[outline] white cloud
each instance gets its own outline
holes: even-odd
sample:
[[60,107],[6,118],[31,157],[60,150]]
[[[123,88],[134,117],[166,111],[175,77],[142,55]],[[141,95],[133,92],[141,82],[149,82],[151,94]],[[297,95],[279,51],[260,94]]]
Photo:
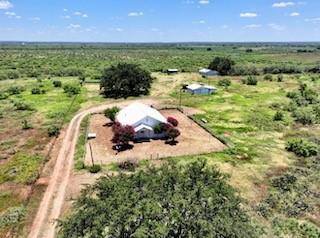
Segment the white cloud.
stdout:
[[68,15],[66,15],[61,17],[64,19],[68,19],[72,18]]
[[307,22],[320,22],[320,17],[315,17],[317,18],[310,18],[304,20]]
[[300,16],[300,13],[296,12],[292,12],[290,15],[291,17],[295,17]]
[[227,25],[222,25],[221,28],[224,29],[228,29],[230,27]]
[[277,8],[285,8],[290,6],[294,6],[296,4],[293,2],[277,2],[279,3],[274,3],[272,6],[272,7]]
[[254,18],[258,16],[258,14],[256,13],[251,12],[247,12],[245,13],[240,13],[240,17],[245,18]]
[[42,20],[38,17],[33,17],[29,19],[32,21],[38,21]]
[[205,5],[210,3],[210,1],[208,0],[200,0],[199,3],[200,4]]
[[11,12],[7,11],[8,12],[3,13],[10,18],[21,19],[21,16],[17,15],[15,12]]
[[121,28],[116,28],[115,30],[118,32],[122,32],[125,31]]
[[77,29],[82,27],[78,24],[71,24],[66,28],[73,29]]
[[262,26],[258,24],[251,24],[249,25],[244,26],[245,29],[252,29],[259,28]]
[[63,10],[64,12],[68,12],[68,9],[64,8]]
[[129,14],[128,12],[128,16],[133,17],[143,16],[145,14],[142,12],[130,12]]
[[5,12],[5,15],[10,16],[16,16],[16,13],[12,12]]
[[88,18],[89,17],[88,14],[77,11],[73,13],[75,14],[73,15],[79,16],[84,18]]
[[12,3],[6,0],[0,0],[0,9],[8,9],[12,7],[14,6],[11,4]]
[[274,23],[272,23],[268,25],[270,27],[275,30],[280,31],[281,31],[285,30],[285,27]]

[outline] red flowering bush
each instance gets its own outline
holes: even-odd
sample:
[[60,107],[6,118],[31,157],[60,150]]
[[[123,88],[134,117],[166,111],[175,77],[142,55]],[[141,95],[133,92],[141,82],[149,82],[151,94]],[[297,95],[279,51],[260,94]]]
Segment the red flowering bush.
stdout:
[[122,125],[118,122],[116,122],[113,126],[112,128],[114,135],[112,139],[112,142],[116,144],[121,146],[128,145],[130,141],[132,141],[134,138],[135,132],[132,126],[124,126]]
[[173,127],[177,127],[179,123],[178,120],[173,117],[168,117],[167,120],[167,122],[173,126]]

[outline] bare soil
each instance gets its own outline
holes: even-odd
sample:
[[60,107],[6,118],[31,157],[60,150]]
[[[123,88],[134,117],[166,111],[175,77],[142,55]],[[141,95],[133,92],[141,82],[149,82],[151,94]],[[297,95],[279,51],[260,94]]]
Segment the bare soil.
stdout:
[[177,139],[177,144],[173,145],[168,144],[163,140],[154,140],[138,143],[133,143],[133,148],[125,151],[119,152],[113,149],[114,144],[112,142],[113,133],[111,128],[108,124],[108,122],[104,115],[100,114],[92,115],[88,132],[97,133],[97,138],[89,141],[87,145],[87,152],[85,162],[87,165],[91,165],[92,161],[90,149],[90,144],[91,146],[93,159],[95,163],[102,164],[109,164],[109,163],[131,159],[139,160],[148,159],[152,160],[161,158],[188,155],[194,155],[220,151],[225,150],[225,145],[191,120],[185,115],[177,110],[161,110],[161,112],[165,117],[172,116],[180,122],[178,128],[182,134]]

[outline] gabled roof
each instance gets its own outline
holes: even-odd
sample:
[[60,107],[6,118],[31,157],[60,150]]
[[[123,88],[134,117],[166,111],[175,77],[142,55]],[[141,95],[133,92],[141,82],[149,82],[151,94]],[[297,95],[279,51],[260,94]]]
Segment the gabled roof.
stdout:
[[209,85],[197,84],[191,84],[186,87],[191,90],[196,90],[201,88],[205,88],[213,90],[217,89],[214,87]]
[[118,113],[116,117],[117,121],[121,123],[123,125],[133,125],[141,120],[146,117],[150,117],[160,122],[166,123],[166,118],[159,113],[157,110],[146,105],[138,102],[135,102],[124,108]]
[[135,128],[134,127],[135,132],[137,132],[143,129],[146,129],[150,131],[153,131],[153,128],[149,126],[144,124],[140,124],[140,125]]

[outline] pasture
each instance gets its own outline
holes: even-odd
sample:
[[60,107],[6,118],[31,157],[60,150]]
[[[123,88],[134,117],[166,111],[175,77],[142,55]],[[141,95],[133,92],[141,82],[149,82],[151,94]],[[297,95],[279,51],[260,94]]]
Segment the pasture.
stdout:
[[[101,103],[118,101],[103,98],[99,93],[99,86],[96,82],[103,68],[118,62],[133,62],[152,72],[154,79],[150,95],[145,97],[176,108],[181,100],[182,106],[192,109],[193,118],[230,146],[227,150],[216,152],[204,152],[199,154],[181,153],[161,160],[165,161],[173,160],[181,166],[202,158],[207,159],[209,165],[216,166],[223,172],[230,176],[230,184],[237,189],[243,199],[243,205],[258,224],[265,229],[266,237],[291,237],[292,233],[299,237],[317,237],[320,217],[319,202],[316,196],[319,192],[318,160],[314,158],[302,158],[286,150],[288,140],[294,138],[302,138],[319,145],[320,128],[318,123],[304,124],[297,122],[290,107],[292,99],[287,97],[289,92],[297,91],[302,82],[319,94],[320,90],[319,74],[303,73],[283,74],[283,80],[278,80],[278,75],[274,74],[272,80],[266,80],[262,70],[269,65],[284,65],[305,68],[320,65],[320,51],[317,45],[231,45],[187,45],[158,46],[142,45],[125,46],[109,45],[105,46],[89,45],[80,46],[68,45],[54,45],[0,46],[0,203],[0,237],[7,232],[23,232],[29,224],[45,186],[34,184],[48,160],[49,152],[55,140],[54,136],[48,136],[52,126],[62,130],[78,110]],[[248,85],[243,83],[247,76],[236,75],[212,78],[202,78],[197,73],[198,68],[207,66],[215,55],[229,55],[234,59],[239,67],[256,67],[259,71],[257,85]],[[96,118],[88,118],[82,123],[80,137],[76,148],[75,167],[72,183],[78,186],[86,182],[91,183],[98,175],[90,175],[88,171],[84,170],[85,138],[86,129]],[[180,90],[183,84],[195,82],[209,84],[218,88],[217,93],[212,95],[191,95]],[[280,186],[289,182],[282,177],[287,175],[294,176],[297,181],[287,190],[281,190]],[[116,162],[103,167],[102,174],[121,170]],[[64,90],[64,85],[76,85],[82,89],[77,94],[70,94]],[[160,72],[168,68],[179,68],[183,73],[169,76]],[[228,88],[219,84],[220,79],[228,79],[232,82]],[[138,169],[142,169],[151,163],[146,161],[138,163]],[[83,76],[87,81],[81,88],[78,79]],[[275,115],[279,111],[283,114],[281,120],[275,120]],[[61,81],[63,87],[55,87],[53,81]],[[188,131],[188,138],[192,141],[192,132]],[[308,49],[312,52],[297,52],[302,49]],[[252,48],[253,52],[247,52],[247,48]]]

